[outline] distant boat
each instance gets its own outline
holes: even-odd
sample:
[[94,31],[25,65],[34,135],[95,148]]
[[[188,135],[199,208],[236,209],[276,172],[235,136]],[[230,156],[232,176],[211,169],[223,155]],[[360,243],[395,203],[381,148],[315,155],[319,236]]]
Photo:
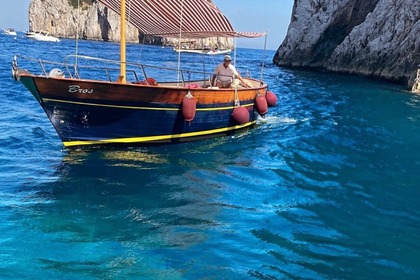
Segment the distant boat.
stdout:
[[48,32],[44,31],[35,31],[33,32],[27,32],[26,35],[29,38],[34,39],[40,41],[57,42],[61,41],[57,38],[49,34]]
[[16,29],[10,28],[6,28],[8,29],[4,30],[4,34],[13,36],[17,36],[17,34],[15,30]]
[[197,49],[186,49],[180,48],[182,49],[177,48],[174,48],[174,51],[184,53],[191,53],[200,54],[204,54],[209,50]]
[[419,67],[417,71],[417,75],[412,88],[412,92],[416,93],[420,93],[420,64]]
[[231,53],[231,49],[220,50],[218,49],[192,49],[184,48],[178,49],[180,48],[174,48],[174,51],[178,52],[187,53],[192,53],[210,55],[220,55],[229,54]]
[[231,49],[227,49],[223,50],[215,49],[216,50],[211,50],[207,52],[206,51],[206,55],[222,55],[229,54],[231,53]]

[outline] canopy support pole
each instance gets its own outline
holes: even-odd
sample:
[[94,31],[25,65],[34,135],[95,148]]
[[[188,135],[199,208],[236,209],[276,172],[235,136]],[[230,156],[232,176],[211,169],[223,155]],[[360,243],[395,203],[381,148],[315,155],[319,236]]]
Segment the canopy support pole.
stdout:
[[119,83],[126,83],[126,5],[126,1],[125,0],[121,0],[121,8],[120,39],[120,75],[118,79]]
[[183,19],[183,0],[181,2],[180,24],[179,28],[179,40],[178,59],[177,84],[179,86],[180,79],[181,73],[181,43],[182,37]]
[[264,49],[263,53],[262,62],[261,70],[260,81],[263,82],[263,75],[265,64],[265,57],[267,44],[267,40],[268,30],[266,30],[265,35]]
[[203,65],[203,79],[205,82],[206,78],[206,74],[205,61],[204,44],[204,38],[201,38],[202,51],[202,55],[203,61],[202,59]]
[[76,25],[76,38],[75,55],[75,61],[74,70],[75,76],[76,78],[80,78],[80,77],[78,73],[78,53],[79,37],[79,33],[80,15],[80,0],[78,0],[78,17]]
[[233,41],[234,45],[233,47],[234,51],[234,65],[236,68],[236,64],[237,48],[238,39],[235,35],[235,37],[233,37]]

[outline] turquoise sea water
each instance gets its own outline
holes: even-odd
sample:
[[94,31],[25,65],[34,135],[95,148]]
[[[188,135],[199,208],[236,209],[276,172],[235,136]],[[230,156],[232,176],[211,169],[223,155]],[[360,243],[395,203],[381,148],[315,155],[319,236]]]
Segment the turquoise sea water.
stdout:
[[[0,35],[1,112],[0,117],[0,279],[420,279],[420,96],[406,92],[403,86],[352,76],[310,72],[278,68],[271,63],[273,51],[267,53],[264,78],[279,98],[278,106],[270,109],[267,119],[259,121],[256,128],[233,136],[167,146],[70,150],[65,149],[39,105],[24,87],[10,78],[10,63],[15,53],[50,59],[60,59],[74,51],[75,41],[65,40],[57,44],[31,41],[21,35],[17,39]],[[129,45],[129,55],[137,58],[141,55],[146,62],[174,66],[172,50],[149,46]],[[259,77],[262,50],[238,49],[238,69]],[[108,58],[119,54],[118,45],[111,43],[81,41],[80,53]],[[199,59],[190,55],[184,59],[199,65]],[[209,68],[220,61],[208,58]]]

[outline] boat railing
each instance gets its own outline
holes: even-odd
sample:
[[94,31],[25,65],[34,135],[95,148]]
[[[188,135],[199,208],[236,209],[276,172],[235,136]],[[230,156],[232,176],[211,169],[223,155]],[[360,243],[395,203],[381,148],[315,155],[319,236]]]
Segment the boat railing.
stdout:
[[[41,73],[37,73],[30,69],[26,69],[31,73],[48,77],[52,77],[53,70],[57,71],[65,76],[75,79],[91,79],[108,81],[112,82],[118,80],[121,62],[113,60],[81,55],[69,55],[65,57],[63,62],[58,62],[46,60],[36,59],[19,55],[14,59],[25,60],[34,69],[36,63],[41,66]],[[205,72],[198,70],[189,70],[158,66],[139,63],[126,62],[127,74],[127,82],[138,83],[144,82],[148,84],[148,78],[158,77],[166,82],[173,81],[172,84],[176,84],[181,86],[185,86],[194,81],[203,81],[210,84],[213,73]]]

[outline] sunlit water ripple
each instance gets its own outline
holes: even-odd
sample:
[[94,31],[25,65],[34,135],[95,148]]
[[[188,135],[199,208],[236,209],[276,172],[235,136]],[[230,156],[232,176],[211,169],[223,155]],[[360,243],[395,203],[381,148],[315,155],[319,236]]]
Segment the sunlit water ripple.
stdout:
[[[42,110],[27,90],[10,78],[10,63],[15,53],[50,59],[62,59],[74,50],[75,41],[65,40],[57,44],[30,41],[20,35],[17,39],[0,35],[1,55],[0,178],[0,278],[5,279],[420,279],[420,202],[420,96],[408,93],[401,86],[350,76],[282,69],[272,65],[273,50],[266,57],[265,79],[279,98],[279,103],[255,128],[233,136],[170,146],[65,150]],[[175,55],[172,50],[149,46],[129,45],[129,56],[153,64],[158,57],[160,65],[171,66]],[[237,53],[239,70],[258,76],[262,50],[239,49]],[[82,54],[95,54],[107,58],[118,54],[117,44],[82,41],[79,46]],[[200,65],[201,57],[187,55],[183,60]],[[208,58],[208,69],[219,63],[218,58]]]

